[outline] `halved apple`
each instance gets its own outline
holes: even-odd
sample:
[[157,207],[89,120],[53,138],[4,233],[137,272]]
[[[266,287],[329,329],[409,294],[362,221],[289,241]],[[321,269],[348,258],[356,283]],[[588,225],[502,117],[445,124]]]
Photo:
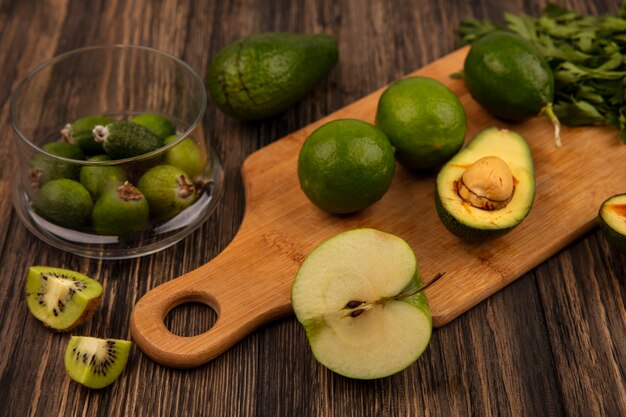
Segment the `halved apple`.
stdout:
[[389,376],[406,368],[418,359],[429,343],[432,331],[432,321],[425,293],[417,291],[421,285],[415,256],[410,246],[402,238],[376,230],[363,228],[341,233],[325,241],[310,253],[299,268],[292,287],[292,305],[298,320],[304,327],[314,355],[320,363],[335,372],[350,378],[371,379]]

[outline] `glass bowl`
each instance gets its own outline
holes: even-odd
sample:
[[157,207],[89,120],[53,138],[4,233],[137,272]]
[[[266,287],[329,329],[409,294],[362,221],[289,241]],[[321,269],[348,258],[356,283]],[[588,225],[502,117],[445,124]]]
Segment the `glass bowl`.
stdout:
[[[223,171],[219,160],[203,130],[202,121],[206,106],[206,93],[202,80],[188,65],[173,56],[148,47],[114,45],[78,49],[50,59],[31,71],[13,92],[10,103],[10,120],[15,133],[20,166],[13,176],[12,199],[16,212],[30,231],[47,243],[82,256],[107,259],[131,258],[153,253],[176,243],[201,225],[212,214],[222,190]],[[115,138],[106,143],[102,131]],[[153,179],[140,181],[145,176]],[[137,115],[146,115],[132,121]],[[157,168],[167,164],[167,169]]]

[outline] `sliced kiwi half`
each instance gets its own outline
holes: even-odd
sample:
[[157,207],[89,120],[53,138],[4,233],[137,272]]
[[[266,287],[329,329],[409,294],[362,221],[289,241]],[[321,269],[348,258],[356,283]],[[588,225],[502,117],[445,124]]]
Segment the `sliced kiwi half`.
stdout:
[[88,319],[96,308],[102,292],[102,287],[99,282],[75,271],[44,266],[34,266],[29,268],[27,276],[25,289],[26,293],[26,299],[30,312],[46,326],[56,331],[69,331]]
[[127,362],[131,346],[131,342],[127,340],[111,339],[104,339],[82,336],[72,336],[65,353],[65,365],[66,371],[71,379],[87,387],[96,389],[106,387],[117,379],[123,370]]

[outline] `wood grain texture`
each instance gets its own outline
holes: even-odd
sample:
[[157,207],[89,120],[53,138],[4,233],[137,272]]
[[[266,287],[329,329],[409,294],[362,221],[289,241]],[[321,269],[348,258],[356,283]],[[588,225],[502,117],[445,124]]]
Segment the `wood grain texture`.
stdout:
[[[390,188],[382,199],[369,208],[351,216],[328,215],[311,204],[300,189],[297,177],[297,159],[302,143],[312,131],[331,120],[358,119],[374,123],[377,104],[383,88],[271,144],[249,156],[243,163],[242,171],[246,200],[246,209],[240,230],[226,250],[204,266],[152,290],[138,302],[133,312],[131,326],[133,338],[144,352],[159,363],[176,367],[198,366],[220,354],[250,331],[290,312],[290,293],[293,277],[307,253],[323,241],[340,232],[361,227],[371,227],[397,235],[408,241],[416,255],[425,284],[440,271],[446,275],[426,290],[435,327],[442,326],[513,281],[552,255],[595,225],[598,208],[607,197],[619,193],[626,181],[626,174],[620,169],[626,159],[626,149],[619,139],[617,129],[593,127],[562,129],[566,147],[557,148],[552,140],[553,130],[547,119],[535,118],[524,123],[506,124],[492,117],[470,97],[462,81],[448,76],[462,68],[468,47],[458,50],[409,75],[430,77],[441,82],[453,91],[463,104],[468,120],[468,138],[492,126],[511,129],[521,134],[531,146],[537,187],[533,209],[521,225],[503,237],[479,244],[466,242],[448,233],[437,216],[434,203],[435,173],[413,173],[398,165]],[[162,323],[171,308],[187,301],[203,301],[217,310],[218,320],[209,332],[190,338],[173,336]],[[588,158],[606,152],[607,158]]]
[[[5,146],[0,147],[0,293],[0,416],[43,416],[386,416],[390,415],[439,416],[623,416],[626,342],[624,335],[626,257],[610,251],[599,232],[593,232],[436,332],[424,356],[405,372],[380,381],[361,382],[342,378],[318,366],[311,354],[304,332],[293,317],[279,320],[255,331],[206,366],[184,371],[163,368],[134,348],[127,368],[117,383],[102,391],[90,391],[71,382],[65,375],[61,358],[70,335],[52,334],[29,315],[21,292],[27,267],[36,264],[68,267],[98,278],[106,289],[102,303],[92,320],[73,334],[130,338],[129,321],[132,306],[148,291],[213,259],[230,243],[239,228],[244,210],[244,194],[239,170],[244,159],[258,149],[455,50],[454,30],[464,16],[502,20],[502,12],[539,14],[544,1],[478,2],[427,0],[277,2],[173,0],[152,1],[0,0],[0,121]],[[28,70],[46,58],[77,47],[120,42],[153,46],[178,56],[202,74],[210,58],[225,44],[249,33],[273,30],[332,33],[340,41],[340,64],[309,95],[285,113],[260,123],[241,123],[223,116],[211,104],[205,118],[205,129],[221,157],[226,171],[225,192],[214,215],[196,232],[177,245],[158,254],[137,260],[101,262],[79,258],[45,245],[28,233],[11,211],[8,192],[15,160],[8,116],[8,95]],[[166,319],[167,325],[175,334],[192,335],[202,333],[215,319],[204,306],[179,306]],[[593,15],[617,11],[619,0],[571,0],[558,3]]]

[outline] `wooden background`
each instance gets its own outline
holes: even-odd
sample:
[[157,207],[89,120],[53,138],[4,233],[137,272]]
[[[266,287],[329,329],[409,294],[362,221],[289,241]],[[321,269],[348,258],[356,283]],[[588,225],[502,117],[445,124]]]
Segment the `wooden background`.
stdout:
[[[0,153],[0,414],[8,416],[47,416],[68,415],[101,416],[405,416],[621,416],[626,408],[626,330],[625,295],[626,257],[613,252],[596,230],[453,322],[435,331],[429,348],[419,361],[400,374],[379,381],[354,381],[333,374],[317,364],[311,354],[304,332],[293,317],[278,321],[256,331],[210,364],[191,370],[173,370],[157,365],[135,348],[125,372],[115,384],[101,391],[89,391],[65,377],[62,358],[69,336],[49,332],[29,315],[23,296],[24,275],[30,265],[48,265],[74,269],[100,279],[106,289],[104,300],[93,319],[74,333],[101,337],[130,338],[129,318],[132,305],[151,288],[198,267],[218,254],[233,239],[243,215],[244,199],[239,168],[247,154],[454,50],[458,39],[453,32],[462,18],[472,16],[502,20],[503,11],[538,14],[545,3],[538,1],[351,1],[164,1],[0,0],[0,128],[4,133]],[[260,123],[243,123],[225,117],[210,103],[204,125],[226,167],[225,192],[213,217],[183,242],[158,254],[137,260],[97,262],[68,254],[39,242],[20,224],[11,208],[9,191],[16,158],[8,116],[9,94],[28,70],[50,56],[82,46],[117,43],[129,43],[155,47],[178,56],[203,75],[212,56],[227,43],[250,33],[273,30],[332,33],[340,44],[340,63],[313,92],[287,112]],[[195,335],[209,328],[215,314],[201,304],[177,307],[167,318],[169,329],[180,335]],[[619,1],[559,1],[586,14],[616,13]]]

